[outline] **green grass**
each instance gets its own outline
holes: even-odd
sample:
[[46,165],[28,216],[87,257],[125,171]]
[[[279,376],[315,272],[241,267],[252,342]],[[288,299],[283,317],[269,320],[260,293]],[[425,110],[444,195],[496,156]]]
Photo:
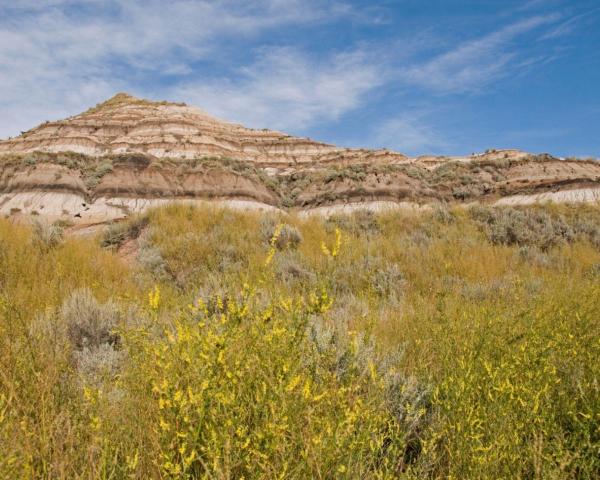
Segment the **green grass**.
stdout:
[[[41,232],[0,220],[0,477],[8,478],[597,478],[600,474],[600,251],[598,246],[599,206],[558,206],[521,209],[437,209],[420,214],[401,212],[301,219],[178,205],[160,209],[112,228],[104,238],[49,240]],[[138,264],[125,266],[114,247],[128,238],[138,238]]]

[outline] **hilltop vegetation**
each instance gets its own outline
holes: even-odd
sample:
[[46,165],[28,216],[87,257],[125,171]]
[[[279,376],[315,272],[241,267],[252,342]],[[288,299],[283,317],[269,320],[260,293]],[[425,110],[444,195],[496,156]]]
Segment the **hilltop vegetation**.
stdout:
[[298,165],[268,171],[259,165],[232,157],[212,156],[197,156],[192,158],[158,157],[143,153],[106,154],[95,156],[72,152],[36,152],[0,154],[0,192],[9,196],[21,192],[58,191],[80,195],[88,203],[93,203],[103,196],[133,198],[239,199],[252,200],[281,208],[302,209],[356,202],[380,201],[426,203],[442,201],[449,204],[499,200],[521,195],[560,194],[569,197],[596,198],[594,193],[581,191],[593,190],[600,178],[600,164],[594,160],[574,159],[560,160],[549,155],[521,155],[516,158],[488,158],[493,152],[460,160],[439,158],[429,161],[417,159],[408,163],[368,162],[369,157],[346,164],[311,164],[306,167]]
[[363,210],[347,216],[301,218],[176,205],[112,225],[97,239],[61,235],[61,225],[28,228],[0,220],[0,478],[597,478],[600,474],[600,206],[578,206],[514,208],[435,208],[420,214],[399,211],[376,215]]

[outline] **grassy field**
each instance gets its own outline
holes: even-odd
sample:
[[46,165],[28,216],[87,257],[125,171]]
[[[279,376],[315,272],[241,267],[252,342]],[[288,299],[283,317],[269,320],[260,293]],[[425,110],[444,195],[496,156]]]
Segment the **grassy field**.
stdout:
[[[299,478],[456,478],[592,479],[600,475],[600,207],[567,205],[526,208],[437,208],[425,213],[398,212],[376,215],[365,212],[325,219],[267,215],[173,205],[112,226],[96,239],[62,236],[60,226],[19,226],[0,219],[0,478]],[[135,261],[124,261],[118,251],[121,244],[136,244]]]

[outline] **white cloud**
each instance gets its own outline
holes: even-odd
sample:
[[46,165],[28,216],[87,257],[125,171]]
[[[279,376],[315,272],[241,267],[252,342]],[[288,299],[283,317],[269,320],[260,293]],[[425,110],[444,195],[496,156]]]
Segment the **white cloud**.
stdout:
[[[421,59],[428,47],[426,34],[408,39],[397,38],[386,44],[350,47],[344,52],[323,48],[317,53],[290,46],[264,46],[264,34],[289,27],[321,25],[343,19],[359,20],[357,12],[345,3],[316,0],[177,0],[15,0],[0,7],[0,137],[14,135],[47,119],[55,119],[78,113],[119,91],[194,104],[227,120],[236,121],[258,128],[264,127],[295,131],[334,121],[366,104],[369,94],[380,88],[398,91],[417,86],[437,94],[460,93],[480,89],[538,59],[523,53],[515,43],[523,35],[542,27],[556,27],[557,16],[534,16],[500,28],[492,33],[457,44],[450,44],[445,52],[427,60]],[[411,117],[400,110],[395,118],[384,122],[372,143],[411,153],[443,150],[447,146],[439,134],[426,126],[422,117]],[[196,62],[228,66],[225,73],[203,76]],[[231,43],[244,40],[245,58],[237,52],[233,56]],[[158,82],[169,76],[169,85]]]
[[[0,119],[0,137],[13,135],[42,121],[76,113],[122,90],[144,94],[143,76],[169,75],[182,78],[193,73],[191,65],[197,61],[206,59],[219,61],[223,44],[233,39],[246,39],[249,43],[266,31],[291,25],[304,25],[332,21],[348,14],[349,9],[335,2],[324,3],[317,0],[252,0],[244,3],[231,0],[175,0],[167,3],[159,0],[90,0],[77,2],[70,0],[19,0],[0,6]],[[66,7],[76,4],[78,8],[74,11]],[[154,91],[161,94],[161,88],[158,84]]]
[[432,128],[426,125],[421,119],[422,115],[416,114],[411,115],[402,115],[385,121],[374,131],[373,138],[373,142],[378,146],[389,148],[410,155],[433,154],[440,154],[444,151],[448,150],[451,146],[439,133]]
[[218,116],[258,128],[266,127],[280,129],[301,129],[311,125],[337,119],[343,114],[358,107],[367,93],[384,82],[385,76],[381,68],[370,62],[367,53],[360,50],[331,56],[323,61],[317,61],[293,48],[262,49],[256,62],[239,70],[234,80],[221,79],[214,81],[206,81],[175,87],[171,96],[175,98],[184,98]]
[[[78,2],[56,0],[45,2],[45,8],[24,8],[0,21],[1,33],[5,38],[0,47],[0,56],[43,55],[48,63],[61,66],[70,63],[83,68],[93,63],[120,60],[149,69],[160,69],[170,53],[176,52],[188,60],[203,58],[214,50],[222,39],[255,35],[267,29],[294,24],[304,24],[323,20],[338,10],[320,6],[317,1],[283,0],[255,0],[247,2],[237,2],[230,0],[204,1],[175,0],[167,3],[159,0],[117,0]],[[72,3],[88,7],[76,13],[65,7]]]
[[441,54],[426,62],[418,64],[409,69],[403,76],[405,81],[441,93],[461,93],[473,90],[477,90],[502,77],[511,73],[515,67],[526,64],[520,58],[519,46],[511,48],[511,42],[518,37],[539,27],[553,23],[559,18],[555,15],[533,17],[511,24],[482,37],[470,40]]
[[589,22],[591,16],[600,11],[599,7],[594,9],[566,19],[548,31],[543,33],[539,38],[539,40],[552,40],[561,37],[567,36],[577,29],[585,29],[589,25],[585,25],[585,22]]

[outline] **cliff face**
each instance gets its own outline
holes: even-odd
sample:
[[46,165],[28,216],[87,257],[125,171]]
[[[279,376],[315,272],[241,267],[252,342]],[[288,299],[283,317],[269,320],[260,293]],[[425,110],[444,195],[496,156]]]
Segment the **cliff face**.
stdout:
[[64,218],[90,223],[107,221],[171,201],[217,201],[244,208],[320,210],[324,211],[360,207],[375,208],[444,202],[530,203],[540,200],[569,201],[596,201],[600,199],[600,163],[590,160],[561,160],[548,155],[532,155],[514,150],[491,151],[467,157],[410,157],[386,150],[346,149],[269,130],[255,130],[218,120],[199,110],[182,104],[141,100],[125,94],[119,94],[109,100],[79,115],[60,121],[45,123],[13,139],[0,141],[0,213],[7,216],[42,215],[52,219]]

